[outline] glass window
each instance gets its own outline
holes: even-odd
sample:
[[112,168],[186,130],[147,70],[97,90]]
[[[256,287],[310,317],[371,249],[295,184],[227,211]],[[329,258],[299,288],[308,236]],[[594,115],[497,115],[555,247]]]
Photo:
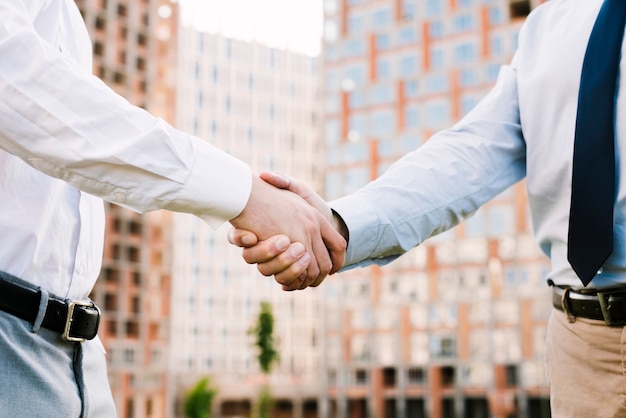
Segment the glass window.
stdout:
[[426,0],[425,8],[425,12],[428,17],[435,15],[440,14],[444,11],[444,5],[443,0]]
[[460,85],[463,87],[468,87],[476,85],[478,81],[477,72],[473,69],[465,69],[460,71],[459,77]]
[[465,13],[458,16],[454,18],[454,28],[455,32],[464,32],[473,30],[475,27],[475,20],[473,14]]
[[503,14],[500,8],[496,7],[493,7],[489,9],[489,23],[492,25],[498,25],[502,23],[504,23],[503,20]]
[[385,84],[381,85],[376,85],[371,88],[370,93],[370,104],[376,105],[380,104],[384,104],[393,103],[396,99],[394,86],[390,84]]
[[350,109],[357,109],[362,108],[367,105],[367,97],[364,91],[362,90],[356,90],[349,93],[349,105]]
[[472,238],[480,237],[484,236],[486,231],[485,222],[484,210],[479,210],[472,216],[465,221],[465,232],[467,237]]
[[395,132],[395,115],[393,111],[389,110],[381,110],[373,113],[372,116],[372,125],[371,130],[373,135],[386,135]]
[[487,66],[486,73],[486,81],[491,83],[496,81],[501,67],[501,64],[491,64]]
[[391,62],[388,58],[379,58],[376,64],[377,78],[383,80],[391,78],[392,75]]
[[[350,346],[351,354],[351,359],[354,361],[366,361],[370,360],[371,356],[371,348],[367,336],[357,335],[352,337]],[[357,379],[357,384],[366,384],[360,381],[364,379]],[[367,381],[367,379],[364,380]]]
[[382,157],[390,157],[394,155],[394,142],[396,142],[392,139],[382,139],[378,141],[378,155]]
[[444,36],[444,25],[442,21],[436,20],[429,23],[429,33],[430,37],[435,39],[440,38]]
[[431,66],[433,69],[439,69],[444,67],[445,63],[445,55],[443,49],[438,47],[433,47],[431,50],[430,54]]
[[364,20],[362,14],[349,14],[347,21],[347,29],[348,33],[352,35],[356,35],[362,33],[364,29]]
[[418,96],[418,84],[417,80],[406,80],[404,84],[404,93],[405,97],[409,98],[413,98]]
[[476,97],[472,96],[464,96],[461,100],[461,116],[465,116],[466,115],[475,107],[479,100]]
[[500,236],[515,232],[514,213],[514,208],[510,206],[503,206],[494,206],[488,209],[489,232],[491,236]]
[[454,50],[454,55],[455,63],[459,64],[463,63],[474,62],[477,56],[476,44],[467,42],[469,43],[462,43],[457,45]]
[[398,357],[398,353],[396,352],[399,346],[398,342],[398,338],[394,335],[387,335],[383,334],[376,337],[375,342],[375,347],[377,360],[379,364],[384,365],[392,365]]
[[350,193],[364,186],[368,182],[369,178],[369,170],[365,168],[357,168],[355,169],[347,170],[344,175],[344,186],[343,193],[345,194]]
[[417,42],[418,36],[417,30],[413,27],[406,27],[400,29],[398,33],[398,42],[402,45],[407,44],[411,44]]
[[425,120],[427,125],[434,128],[437,128],[447,123],[450,119],[450,112],[449,103],[446,101],[433,101],[427,105],[426,110],[426,116]]
[[351,80],[355,85],[363,84],[366,80],[366,74],[364,65],[355,65],[346,69],[345,74],[345,79]]
[[392,17],[391,11],[389,8],[380,9],[372,13],[372,26],[375,28],[382,28],[386,27],[391,23]]
[[435,358],[456,358],[456,337],[453,335],[432,335],[429,342],[430,348],[430,355]]
[[368,150],[365,142],[358,142],[356,143],[346,143],[343,147],[344,163],[349,163],[365,161],[368,156]]
[[422,332],[420,333],[411,333],[411,346],[410,350],[411,360],[412,363],[418,365],[426,365],[429,361],[429,346],[428,335]]
[[[326,173],[325,178],[325,193],[328,199],[333,199],[337,198],[342,195],[342,187],[341,178],[340,174],[336,172]],[[339,154],[336,150],[332,150],[332,155],[328,160],[339,160],[338,155]],[[331,150],[326,154],[331,156]]]
[[390,48],[391,46],[391,38],[389,34],[387,33],[383,33],[376,35],[376,48],[379,50],[385,50]]
[[404,0],[401,7],[402,7],[402,17],[404,20],[411,21],[415,19],[416,15],[416,11],[417,9],[415,1],[409,0]]
[[411,105],[406,107],[405,112],[405,125],[407,129],[411,129],[416,128],[419,126],[418,112],[417,106],[413,105]]
[[399,68],[398,72],[400,77],[408,77],[415,76],[418,70],[417,58],[417,54],[406,55],[401,57],[399,61]]
[[430,94],[435,93],[440,93],[448,91],[448,79],[446,75],[442,74],[436,74],[427,77],[425,81],[425,88],[426,92]]
[[365,135],[367,131],[367,118],[361,114],[352,114],[349,118],[348,124],[349,130],[352,134],[353,131],[360,137]]
[[361,39],[352,39],[354,40],[349,40],[345,42],[344,47],[344,57],[354,57],[363,55],[366,53],[365,42]]
[[420,141],[417,136],[413,135],[409,135],[401,138],[401,149],[402,153],[405,153],[410,152],[416,149],[420,145]]
[[503,39],[501,36],[496,35],[491,37],[490,44],[490,51],[491,55],[498,56],[503,54],[504,52]]
[[518,332],[513,329],[497,329],[493,331],[492,337],[494,344],[493,355],[493,361],[499,363],[515,363],[521,359],[521,348],[522,346]]

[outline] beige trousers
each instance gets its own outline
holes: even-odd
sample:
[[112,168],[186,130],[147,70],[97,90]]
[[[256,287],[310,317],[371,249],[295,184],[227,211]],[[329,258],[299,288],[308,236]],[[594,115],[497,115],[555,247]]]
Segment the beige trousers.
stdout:
[[548,323],[546,346],[546,373],[551,393],[551,412],[553,418],[578,418],[626,417],[626,327],[609,327],[602,321],[579,318],[573,323],[569,323],[565,313],[554,309]]

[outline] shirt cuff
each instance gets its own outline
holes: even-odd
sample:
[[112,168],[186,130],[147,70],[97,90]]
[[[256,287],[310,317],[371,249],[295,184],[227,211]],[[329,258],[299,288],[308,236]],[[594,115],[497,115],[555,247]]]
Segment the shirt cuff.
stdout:
[[329,205],[343,220],[348,230],[349,238],[344,268],[348,268],[354,264],[360,263],[369,258],[376,250],[380,222],[375,209],[371,206],[367,200],[355,195],[349,195],[330,202]]
[[191,168],[189,176],[180,194],[164,209],[194,214],[209,224],[213,229],[217,229],[224,223],[238,216],[246,205],[250,195],[252,184],[252,173],[248,165],[232,156],[201,140],[196,141],[195,160]]

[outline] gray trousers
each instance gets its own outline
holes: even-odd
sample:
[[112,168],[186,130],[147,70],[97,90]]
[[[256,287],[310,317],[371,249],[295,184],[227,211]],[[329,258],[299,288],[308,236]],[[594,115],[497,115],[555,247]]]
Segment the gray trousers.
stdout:
[[64,341],[59,334],[0,311],[0,417],[77,418],[108,418],[117,416],[107,376],[105,353],[98,338],[82,343],[73,343]]

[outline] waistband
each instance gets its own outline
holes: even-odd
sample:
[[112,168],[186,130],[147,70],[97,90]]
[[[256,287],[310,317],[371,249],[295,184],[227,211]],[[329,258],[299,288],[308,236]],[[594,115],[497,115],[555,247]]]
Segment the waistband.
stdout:
[[[72,300],[51,294],[37,286],[20,279],[5,272],[0,271],[0,310],[32,323],[40,322],[41,326],[59,333],[64,340],[78,342],[94,339],[97,334],[101,314],[99,308],[90,300]],[[45,309],[41,306],[45,303]],[[43,312],[43,318],[39,317]]]

